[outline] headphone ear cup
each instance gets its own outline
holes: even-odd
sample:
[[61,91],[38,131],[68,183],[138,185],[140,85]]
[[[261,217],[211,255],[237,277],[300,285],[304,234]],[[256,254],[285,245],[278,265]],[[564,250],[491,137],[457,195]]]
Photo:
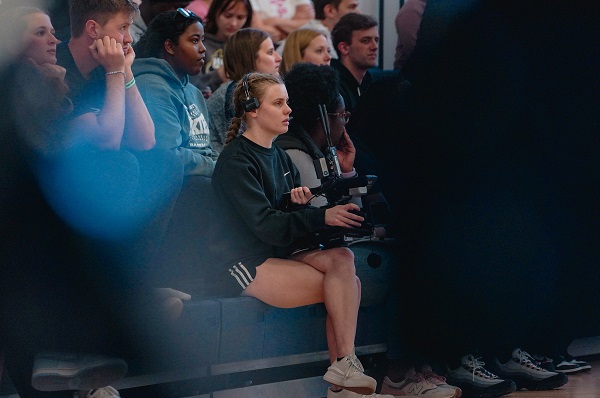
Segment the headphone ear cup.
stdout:
[[250,98],[243,102],[243,105],[245,112],[249,112],[259,108],[260,105],[259,100],[253,97],[248,97]]
[[246,98],[244,102],[243,101],[243,105],[245,112],[249,112],[259,108],[260,104],[258,100],[250,95],[248,82],[248,78],[250,74],[246,74],[243,78],[242,80],[242,84],[244,89]]

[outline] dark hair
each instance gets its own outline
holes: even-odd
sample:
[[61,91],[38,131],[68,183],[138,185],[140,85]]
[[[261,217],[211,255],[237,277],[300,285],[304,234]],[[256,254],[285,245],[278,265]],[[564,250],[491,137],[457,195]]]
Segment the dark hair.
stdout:
[[130,0],[70,0],[70,6],[69,10],[70,16],[71,36],[76,38],[82,35],[85,29],[85,26],[88,20],[95,20],[102,26],[108,22],[112,17],[121,12],[134,16],[138,11],[138,6]]
[[[225,142],[226,145],[238,136],[242,121],[245,119],[245,112],[243,103],[247,101],[246,89],[244,86],[244,79],[240,79],[236,86],[233,96],[233,103],[235,115],[232,119],[229,128]],[[260,103],[264,96],[267,89],[272,85],[277,84],[284,85],[283,80],[278,76],[270,74],[254,72],[247,75],[246,83],[250,97],[256,98]]]
[[372,17],[364,14],[350,13],[341,17],[334,27],[331,33],[332,44],[339,56],[338,44],[343,42],[351,44],[352,37],[352,33],[356,31],[369,29],[378,25],[377,21]]
[[319,20],[324,20],[325,18],[324,7],[330,4],[334,6],[334,8],[338,8],[342,0],[313,0],[314,7],[315,11],[315,18]]
[[339,76],[336,70],[330,66],[326,65],[316,65],[308,63],[297,63],[284,77],[284,79],[289,98],[289,105],[293,110],[294,119],[292,123],[296,123],[303,127],[306,132],[310,133],[318,122],[320,115],[318,104],[324,104],[329,112],[336,112],[336,110],[342,103],[342,98],[338,90]]
[[145,33],[134,46],[136,57],[141,58],[155,57],[156,58],[164,58],[164,44],[166,40],[171,40],[174,44],[178,44],[179,38],[186,30],[189,26],[195,23],[202,23],[201,19],[194,15],[187,17],[177,18],[178,11],[170,10],[158,14],[150,23]]
[[240,80],[246,74],[255,70],[255,63],[260,46],[270,35],[264,31],[252,28],[244,28],[233,34],[226,40],[223,51],[224,68],[228,77],[234,81]]
[[249,0],[213,0],[208,10],[204,27],[206,33],[217,34],[218,28],[216,22],[219,16],[231,6],[241,2],[245,5],[248,15],[246,22],[242,28],[250,27],[252,19],[253,14],[253,10]]

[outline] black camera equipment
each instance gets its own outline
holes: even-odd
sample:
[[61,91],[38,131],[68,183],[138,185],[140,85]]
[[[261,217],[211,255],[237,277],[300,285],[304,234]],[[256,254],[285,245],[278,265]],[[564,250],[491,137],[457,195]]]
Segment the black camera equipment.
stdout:
[[[321,181],[321,187],[311,188],[312,197],[325,196],[328,202],[328,207],[349,203],[353,198],[360,198],[367,194],[372,186],[377,180],[377,176],[373,175],[356,176],[343,179],[335,147],[332,142],[326,106],[320,103],[319,108],[322,126],[327,142],[327,147],[324,152],[324,157],[313,160],[318,177]],[[331,248],[332,247],[347,246],[353,242],[374,236],[376,223],[374,219],[376,214],[373,205],[362,207],[357,213],[365,218],[360,227],[353,228],[333,227],[327,227],[314,233],[311,243],[313,247]],[[280,209],[286,211],[291,211],[302,207],[291,203],[288,193],[282,202]]]

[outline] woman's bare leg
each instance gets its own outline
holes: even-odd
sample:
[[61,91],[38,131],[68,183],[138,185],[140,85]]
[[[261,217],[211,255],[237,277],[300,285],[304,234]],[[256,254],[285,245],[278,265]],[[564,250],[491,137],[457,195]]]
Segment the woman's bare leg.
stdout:
[[360,295],[359,288],[355,272],[353,252],[346,248],[336,248],[320,251],[314,251],[297,255],[288,260],[278,259],[269,259],[259,266],[254,281],[246,288],[245,293],[273,306],[288,308],[317,303],[324,302],[327,309],[331,326],[326,329],[334,336],[328,336],[328,344],[330,344],[330,355],[334,358],[347,356],[353,352]]

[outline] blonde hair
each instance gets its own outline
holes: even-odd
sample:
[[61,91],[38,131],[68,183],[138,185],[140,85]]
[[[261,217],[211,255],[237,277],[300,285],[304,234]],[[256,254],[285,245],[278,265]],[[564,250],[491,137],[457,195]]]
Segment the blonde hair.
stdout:
[[246,82],[249,96],[258,99],[260,105],[268,88],[274,84],[284,85],[283,80],[278,76],[264,73],[254,72],[248,74],[238,82],[233,94],[233,102],[235,114],[230,124],[224,145],[226,145],[238,136],[243,121],[245,121],[245,116],[244,102],[248,101],[245,85]]
[[320,35],[326,37],[324,33],[314,29],[307,28],[303,28],[292,31],[286,39],[282,55],[282,59],[280,67],[282,75],[283,74],[287,73],[296,63],[303,62],[304,52],[312,40]]

